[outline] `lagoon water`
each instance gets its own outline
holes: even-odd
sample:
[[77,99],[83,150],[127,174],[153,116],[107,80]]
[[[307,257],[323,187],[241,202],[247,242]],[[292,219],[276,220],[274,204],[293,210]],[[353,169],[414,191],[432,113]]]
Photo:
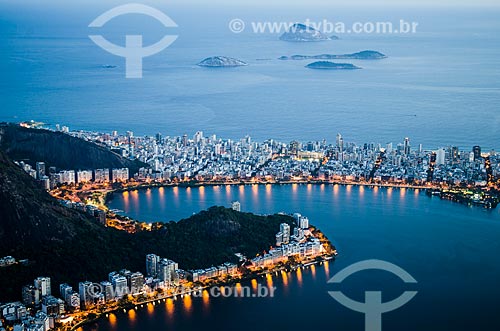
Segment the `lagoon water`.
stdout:
[[[383,315],[384,330],[497,330],[500,322],[497,312],[500,298],[498,253],[500,249],[500,210],[484,210],[429,197],[419,190],[329,185],[303,185],[211,186],[196,188],[181,188],[169,187],[127,192],[115,195],[109,207],[120,209],[128,216],[146,221],[160,221],[177,220],[214,205],[229,205],[232,200],[240,200],[243,210],[256,213],[299,212],[307,216],[333,240],[340,253],[338,259],[328,265],[304,270],[299,274],[279,275],[272,278],[273,285],[277,287],[275,298],[212,298],[208,299],[194,298],[142,308],[127,314],[120,312],[98,323],[99,331],[164,329],[171,330],[193,330],[210,326],[222,330],[254,330],[256,324],[269,331],[278,328],[293,330],[302,329],[363,330],[363,315],[349,310],[335,302],[326,292],[339,289],[355,300],[363,301],[365,290],[382,290],[384,302],[397,297],[406,290],[418,290],[418,294],[410,303],[396,311]],[[401,266],[417,280],[419,284],[405,284],[395,276],[383,271],[366,271],[353,275],[340,285],[327,284],[327,280],[344,267],[365,259],[381,259]],[[264,286],[269,280],[261,279]]]

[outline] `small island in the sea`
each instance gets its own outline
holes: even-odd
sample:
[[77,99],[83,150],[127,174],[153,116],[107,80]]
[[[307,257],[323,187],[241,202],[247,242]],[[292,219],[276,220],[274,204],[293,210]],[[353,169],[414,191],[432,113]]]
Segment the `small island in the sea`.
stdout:
[[345,59],[368,60],[373,60],[384,59],[388,56],[378,51],[368,50],[364,50],[366,51],[362,51],[350,54],[342,54],[338,55],[334,54],[307,55],[302,55],[282,56],[277,59],[282,60],[296,60],[317,59],[325,60],[340,59]]
[[234,58],[223,56],[212,56],[214,57],[210,57],[206,58],[199,63],[198,62],[198,66],[207,67],[234,67],[245,66],[249,65],[245,62]]
[[329,40],[338,39],[338,37],[334,36],[330,37],[315,29],[309,26],[300,23],[296,23],[291,26],[288,31],[282,34],[279,39],[283,41],[294,42],[310,42],[325,41]]
[[362,69],[361,67],[348,63],[338,63],[327,61],[319,61],[308,64],[304,67],[312,69],[333,70],[345,70]]

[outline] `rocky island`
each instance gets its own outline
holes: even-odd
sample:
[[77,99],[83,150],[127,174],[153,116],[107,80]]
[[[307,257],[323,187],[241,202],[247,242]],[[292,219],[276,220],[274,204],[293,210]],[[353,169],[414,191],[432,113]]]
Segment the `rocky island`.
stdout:
[[282,56],[277,59],[282,60],[294,60],[317,59],[325,60],[340,59],[345,59],[368,60],[373,60],[384,59],[388,57],[386,55],[377,51],[367,50],[349,54],[342,54],[338,55],[332,54],[308,55],[302,55]]
[[310,42],[325,41],[329,40],[338,39],[337,37],[332,38],[313,28],[304,24],[296,23],[290,27],[288,31],[282,34],[279,39],[283,41],[294,42]]
[[245,66],[249,65],[247,63],[237,59],[229,57],[221,56],[213,56],[215,57],[210,57],[206,58],[199,63],[198,62],[198,66],[205,67],[234,67]]
[[319,61],[308,64],[304,67],[312,69],[333,70],[345,70],[362,69],[362,68],[352,64],[348,63],[338,63],[327,61]]

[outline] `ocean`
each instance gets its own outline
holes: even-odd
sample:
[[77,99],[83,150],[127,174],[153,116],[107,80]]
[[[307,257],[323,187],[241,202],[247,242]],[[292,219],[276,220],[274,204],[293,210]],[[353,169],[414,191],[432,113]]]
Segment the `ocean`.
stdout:
[[[431,8],[358,8],[309,6],[301,9],[295,6],[261,8],[248,6],[206,6],[156,5],[178,24],[178,28],[166,28],[152,18],[139,15],[116,17],[99,30],[87,27],[89,23],[106,10],[112,8],[111,4],[91,4],[81,7],[68,4],[52,5],[0,4],[0,54],[2,74],[0,78],[1,121],[35,120],[53,125],[57,123],[77,129],[106,132],[131,130],[137,135],[153,135],[160,131],[164,136],[191,135],[200,130],[226,138],[237,139],[247,134],[260,141],[271,138],[286,142],[296,139],[303,141],[333,140],[338,132],[351,142],[399,143],[409,136],[414,147],[421,143],[427,149],[455,145],[467,150],[478,144],[486,151],[500,146],[498,105],[500,101],[500,23],[497,9],[435,7]],[[339,34],[340,40],[314,43],[291,43],[278,40],[279,34],[251,32],[251,22],[301,22],[307,19],[312,21],[355,22],[388,21],[396,23],[401,19],[419,23],[416,34]],[[178,35],[178,39],[164,51],[144,59],[144,79],[125,79],[125,59],[107,53],[87,37],[97,31],[112,42],[124,45],[124,34],[143,34],[145,46],[154,43],[166,34]],[[283,55],[304,54],[308,55],[353,53],[362,50],[376,50],[388,55],[387,59],[374,61],[342,60],[361,66],[362,70],[331,71],[311,70],[303,67],[313,61],[283,61],[276,59]],[[230,56],[248,62],[247,67],[216,69],[197,67],[197,62],[214,55]],[[228,22],[235,18],[242,19],[248,28],[237,35],[229,30]]]

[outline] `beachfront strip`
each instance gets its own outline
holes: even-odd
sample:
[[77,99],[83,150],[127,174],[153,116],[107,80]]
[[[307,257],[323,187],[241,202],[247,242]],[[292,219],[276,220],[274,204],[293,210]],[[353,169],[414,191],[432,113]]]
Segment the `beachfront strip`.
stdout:
[[337,254],[335,249],[320,231],[309,225],[308,218],[297,213],[293,215],[295,227],[291,233],[291,224],[282,223],[276,237],[276,246],[263,254],[250,259],[239,253],[235,254],[238,264],[229,262],[203,269],[187,270],[180,269],[177,262],[152,254],[146,255],[146,276],[139,272],[132,272],[126,269],[109,273],[107,280],[96,283],[88,281],[79,282],[77,291],[68,284],[59,284],[59,298],[52,295],[51,277],[37,277],[32,285],[27,285],[22,288],[22,301],[0,304],[0,331],[32,331],[67,330],[106,313],[121,309],[136,307],[145,303],[168,298],[187,295],[215,285],[228,284],[244,279],[252,279],[260,275],[274,272],[278,270],[299,268],[303,265],[331,258]]

